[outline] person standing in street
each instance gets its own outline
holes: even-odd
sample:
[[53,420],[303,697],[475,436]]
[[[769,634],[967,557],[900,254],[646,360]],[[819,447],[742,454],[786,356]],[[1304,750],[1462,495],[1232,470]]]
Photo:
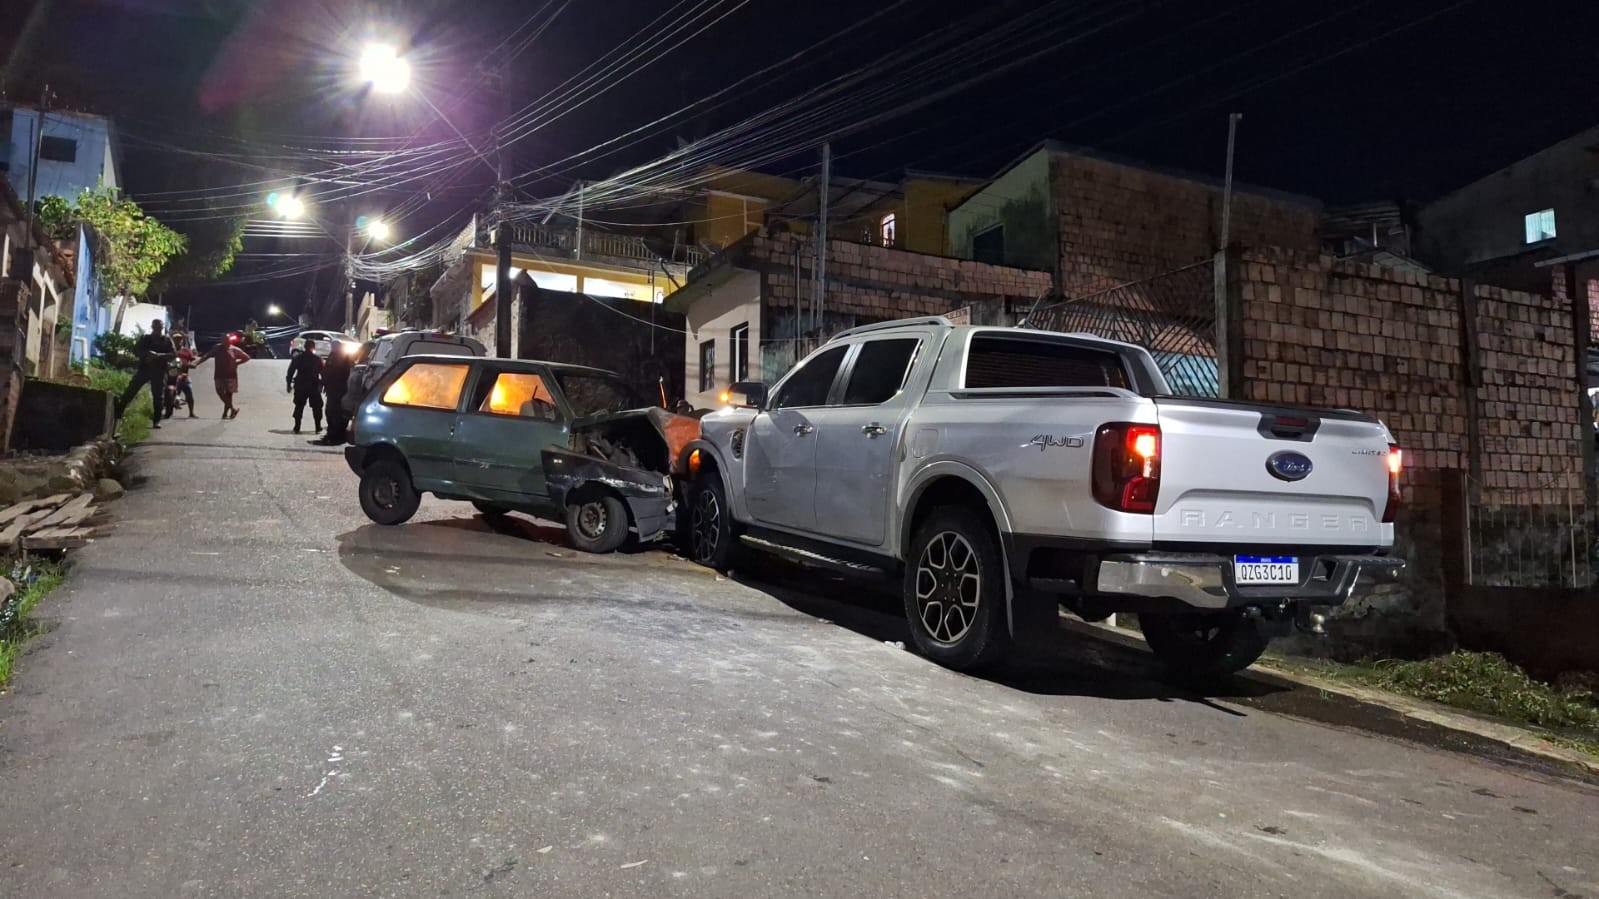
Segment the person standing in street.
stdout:
[[321,396],[323,363],[315,351],[316,340],[306,337],[302,351],[289,363],[286,388],[294,395],[293,420],[295,434],[301,433],[304,409],[310,403],[316,432],[321,434],[323,409]]
[[354,364],[354,355],[346,350],[347,346],[335,344],[322,370],[322,381],[324,389],[328,427],[325,436],[315,442],[321,445],[341,445],[348,440],[347,428],[350,416],[344,408],[344,399]]
[[138,366],[127,388],[117,402],[115,409],[116,418],[120,420],[129,405],[140,389],[148,385],[152,398],[152,427],[159,428],[165,409],[164,393],[169,364],[175,357],[175,349],[171,340],[164,333],[164,325],[161,320],[151,322],[151,331],[136,342],[132,350]]
[[[174,332],[172,338],[175,349],[177,370],[176,377],[176,393],[184,398],[190,418],[197,417],[194,401],[194,397],[189,373],[195,363],[196,354],[189,345],[185,334]],[[171,417],[174,409],[168,408],[165,417]]]
[[194,362],[195,367],[209,359],[214,360],[214,378],[216,391],[224,406],[222,418],[228,419],[237,418],[238,410],[232,401],[238,390],[238,378],[237,371],[239,366],[250,361],[250,356],[234,344],[231,338],[225,337]]

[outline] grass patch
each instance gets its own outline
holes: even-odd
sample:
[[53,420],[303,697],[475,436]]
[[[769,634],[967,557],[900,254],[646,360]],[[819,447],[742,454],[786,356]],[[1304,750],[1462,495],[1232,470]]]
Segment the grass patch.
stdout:
[[1534,678],[1499,654],[1458,651],[1421,661],[1388,660],[1347,664],[1325,663],[1307,665],[1296,659],[1284,666],[1304,668],[1321,675],[1434,702],[1543,731],[1552,741],[1599,756],[1599,695],[1591,682],[1557,686]]
[[[152,402],[148,389],[143,389],[132,401],[118,425],[117,437],[124,447],[131,447],[147,439],[151,431],[152,417]],[[132,380],[132,372],[95,365],[90,365],[83,370],[89,387],[110,392],[115,397],[120,397]]]
[[11,571],[8,576],[17,588],[11,597],[0,602],[0,689],[9,682],[15,660],[26,640],[36,633],[36,627],[29,619],[31,612],[41,599],[61,584],[65,568],[59,563],[34,560]]

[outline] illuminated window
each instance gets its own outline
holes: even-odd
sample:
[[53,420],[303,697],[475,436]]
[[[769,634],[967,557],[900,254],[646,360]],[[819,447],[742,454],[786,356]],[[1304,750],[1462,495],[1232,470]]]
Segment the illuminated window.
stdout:
[[532,373],[502,372],[491,378],[485,375],[477,390],[479,398],[475,407],[478,412],[548,421],[558,421],[558,412],[552,395],[542,376]]
[[891,212],[883,216],[880,222],[880,234],[882,246],[891,247],[896,246],[897,230],[896,214]]
[[452,411],[456,409],[469,369],[469,365],[460,365],[429,363],[418,363],[410,367],[386,389],[383,398],[384,404],[446,410]]
[[1528,214],[1524,217],[1525,243],[1530,244],[1556,238],[1555,211],[1551,208]]

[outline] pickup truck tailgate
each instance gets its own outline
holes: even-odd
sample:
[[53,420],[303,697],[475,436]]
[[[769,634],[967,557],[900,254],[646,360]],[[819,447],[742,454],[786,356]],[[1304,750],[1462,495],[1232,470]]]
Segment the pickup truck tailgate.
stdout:
[[1379,421],[1351,412],[1286,408],[1229,401],[1163,397],[1155,399],[1161,433],[1160,484],[1153,525],[1156,542],[1225,543],[1240,547],[1301,546],[1373,547],[1387,545],[1381,521],[1387,500],[1389,434]]

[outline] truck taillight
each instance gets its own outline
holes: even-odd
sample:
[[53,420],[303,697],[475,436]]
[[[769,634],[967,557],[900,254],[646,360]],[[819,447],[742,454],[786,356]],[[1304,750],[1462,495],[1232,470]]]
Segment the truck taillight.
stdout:
[[1155,510],[1159,487],[1161,444],[1161,434],[1158,426],[1127,423],[1102,425],[1096,435],[1093,453],[1092,488],[1095,499],[1102,505],[1122,512],[1152,514]]
[[1388,494],[1381,522],[1392,523],[1395,519],[1399,507],[1402,501],[1399,480],[1403,465],[1403,454],[1401,448],[1396,445],[1390,444],[1387,456],[1388,480]]

